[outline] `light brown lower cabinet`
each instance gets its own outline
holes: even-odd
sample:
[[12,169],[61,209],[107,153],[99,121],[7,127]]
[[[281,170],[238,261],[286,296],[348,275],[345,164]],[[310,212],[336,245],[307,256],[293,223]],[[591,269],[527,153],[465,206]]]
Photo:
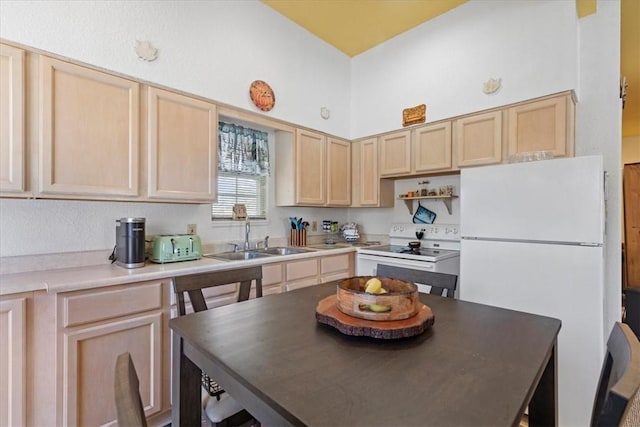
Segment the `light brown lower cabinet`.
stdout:
[[171,408],[167,392],[170,388],[170,353],[168,321],[169,317],[169,280],[165,279],[53,294],[38,292],[27,300],[28,341],[27,400],[26,422],[19,425],[36,426],[88,426],[117,425],[114,395],[114,373],[116,357],[123,352],[131,353],[140,382],[140,392],[146,415],[151,425],[164,422],[169,416]]
[[327,256],[319,259],[320,263],[320,283],[325,283],[336,280],[347,278],[354,275],[354,254],[342,254],[340,255]]
[[[284,280],[283,265],[282,263],[275,263],[273,264],[264,264],[262,267],[263,277],[262,281],[263,287],[263,296],[280,293],[284,292],[283,285]],[[251,297],[254,297],[254,293],[252,289],[252,293]]]
[[325,256],[290,262],[286,263],[285,268],[286,281],[284,290],[289,291],[347,277],[353,275],[355,265],[352,253],[337,255]]
[[[0,303],[0,426],[117,426],[113,382],[116,357],[123,352],[131,353],[140,382],[140,393],[149,425],[165,425],[170,422],[171,400],[171,332],[168,326],[169,319],[177,315],[170,278],[54,294],[40,292],[24,297],[4,298]],[[346,253],[263,265],[263,294],[268,295],[348,277],[354,272],[354,253]],[[234,303],[238,286],[233,284],[205,290],[205,298],[210,307]],[[30,351],[28,358],[25,349]]]
[[0,302],[0,426],[20,426],[26,424],[26,356],[26,298],[11,298]]
[[62,398],[61,425],[80,425],[84,426],[117,425],[113,384],[115,361],[118,355],[124,352],[130,352],[140,381],[140,392],[146,417],[150,417],[161,412],[169,403],[162,401],[163,377],[162,367],[164,358],[168,357],[163,350],[163,342],[166,338],[163,329],[167,315],[165,297],[169,283],[161,280],[58,295],[58,304],[60,335],[63,359],[59,366],[62,379],[57,386]]

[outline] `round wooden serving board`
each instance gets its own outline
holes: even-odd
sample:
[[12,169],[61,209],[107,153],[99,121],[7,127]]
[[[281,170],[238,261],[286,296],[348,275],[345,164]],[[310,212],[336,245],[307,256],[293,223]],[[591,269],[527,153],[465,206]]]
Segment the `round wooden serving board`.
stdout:
[[364,336],[382,339],[396,339],[410,337],[418,335],[422,333],[434,324],[434,315],[431,309],[420,302],[418,312],[415,316],[403,320],[381,321],[367,320],[350,316],[341,312],[336,305],[336,295],[332,295],[325,298],[318,303],[316,310],[316,318],[319,323],[325,324],[335,328],[345,335],[356,336]]

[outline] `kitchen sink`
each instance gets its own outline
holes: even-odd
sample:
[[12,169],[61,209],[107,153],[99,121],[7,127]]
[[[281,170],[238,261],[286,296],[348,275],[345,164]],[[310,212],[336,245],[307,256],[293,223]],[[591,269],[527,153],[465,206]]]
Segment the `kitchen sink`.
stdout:
[[333,249],[350,247],[351,245],[350,244],[338,243],[331,244],[327,243],[323,243],[323,244],[310,245],[311,248],[320,249]]
[[245,252],[228,252],[206,255],[204,257],[217,259],[228,260],[247,260],[266,257],[270,256],[270,254],[251,251],[247,251]]
[[203,257],[226,260],[249,260],[259,258],[281,255],[287,255],[311,252],[307,249],[288,247],[273,247],[265,249],[258,249],[246,251],[228,252],[204,255]]
[[288,247],[273,247],[269,248],[263,249],[258,249],[252,252],[260,254],[279,255],[286,255],[304,253],[309,252],[309,250],[300,248]]

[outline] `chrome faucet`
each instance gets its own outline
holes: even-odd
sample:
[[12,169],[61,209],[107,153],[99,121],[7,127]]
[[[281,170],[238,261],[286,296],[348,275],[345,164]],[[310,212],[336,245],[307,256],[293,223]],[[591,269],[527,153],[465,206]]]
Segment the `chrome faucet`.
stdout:
[[250,249],[249,239],[250,229],[250,223],[248,219],[247,219],[245,223],[245,235],[244,250],[246,251]]

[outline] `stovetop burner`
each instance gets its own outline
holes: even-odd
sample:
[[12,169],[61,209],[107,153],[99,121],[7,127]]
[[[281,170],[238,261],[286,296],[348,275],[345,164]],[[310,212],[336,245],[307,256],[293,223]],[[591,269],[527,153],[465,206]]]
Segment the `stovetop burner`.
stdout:
[[436,256],[443,253],[448,251],[442,251],[437,249],[427,248],[422,248],[418,247],[416,248],[404,247],[396,251],[398,253],[402,253],[419,255],[430,256]]

